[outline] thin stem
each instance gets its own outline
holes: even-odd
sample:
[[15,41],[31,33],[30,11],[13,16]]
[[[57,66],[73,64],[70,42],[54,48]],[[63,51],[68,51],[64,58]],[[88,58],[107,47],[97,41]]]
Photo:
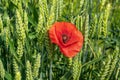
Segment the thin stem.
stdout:
[[51,58],[50,65],[50,73],[49,74],[50,80],[52,80],[52,60]]

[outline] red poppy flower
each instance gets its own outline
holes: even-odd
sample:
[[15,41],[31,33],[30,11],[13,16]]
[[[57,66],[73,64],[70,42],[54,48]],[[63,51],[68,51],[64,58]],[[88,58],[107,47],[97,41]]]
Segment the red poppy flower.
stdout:
[[57,22],[53,24],[49,31],[49,35],[51,42],[56,44],[60,47],[60,51],[67,57],[73,57],[79,52],[82,47],[83,43],[83,38],[82,33],[78,30],[77,29],[75,25],[71,23],[67,22]]

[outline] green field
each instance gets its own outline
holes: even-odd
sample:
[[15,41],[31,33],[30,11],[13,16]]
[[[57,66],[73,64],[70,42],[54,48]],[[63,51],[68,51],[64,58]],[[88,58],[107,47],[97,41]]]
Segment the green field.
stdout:
[[[0,80],[120,80],[120,0],[0,0]],[[49,28],[56,22],[69,22],[75,24],[78,30],[81,31],[84,37],[84,41],[83,46],[80,52],[73,58],[69,58],[63,55],[57,45],[51,43],[48,32]]]

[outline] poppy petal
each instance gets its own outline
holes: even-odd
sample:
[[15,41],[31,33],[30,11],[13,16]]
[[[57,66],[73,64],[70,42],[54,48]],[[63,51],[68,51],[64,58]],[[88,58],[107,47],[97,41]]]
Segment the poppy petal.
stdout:
[[63,52],[61,53],[67,57],[73,57],[80,51],[82,47],[82,43],[80,42],[73,44],[68,47],[62,48],[64,47],[60,47],[60,51]]
[[55,25],[56,27],[55,23],[50,29],[49,32],[49,36],[51,40],[52,43],[60,44],[59,43],[57,36],[55,32]]
[[83,45],[83,37],[81,32],[77,30],[75,31],[73,31],[71,37],[71,39],[66,43],[68,44],[64,44],[64,48],[65,47],[69,46],[77,42],[81,42]]
[[[68,23],[68,22],[57,22],[57,23],[55,23],[56,24],[56,35],[57,35],[58,39],[59,40],[61,46],[67,46],[69,43],[65,44],[63,43],[63,41],[62,41],[62,36],[61,35],[66,34],[68,36],[71,37],[73,31],[76,31],[76,27],[72,23]],[[74,43],[76,40],[73,40]],[[71,42],[70,43],[71,43]]]

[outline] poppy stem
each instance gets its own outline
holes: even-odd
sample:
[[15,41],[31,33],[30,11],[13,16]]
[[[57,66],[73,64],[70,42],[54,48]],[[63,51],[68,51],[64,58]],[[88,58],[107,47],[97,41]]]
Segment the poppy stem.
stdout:
[[50,61],[50,73],[49,74],[50,80],[52,80],[52,58]]

